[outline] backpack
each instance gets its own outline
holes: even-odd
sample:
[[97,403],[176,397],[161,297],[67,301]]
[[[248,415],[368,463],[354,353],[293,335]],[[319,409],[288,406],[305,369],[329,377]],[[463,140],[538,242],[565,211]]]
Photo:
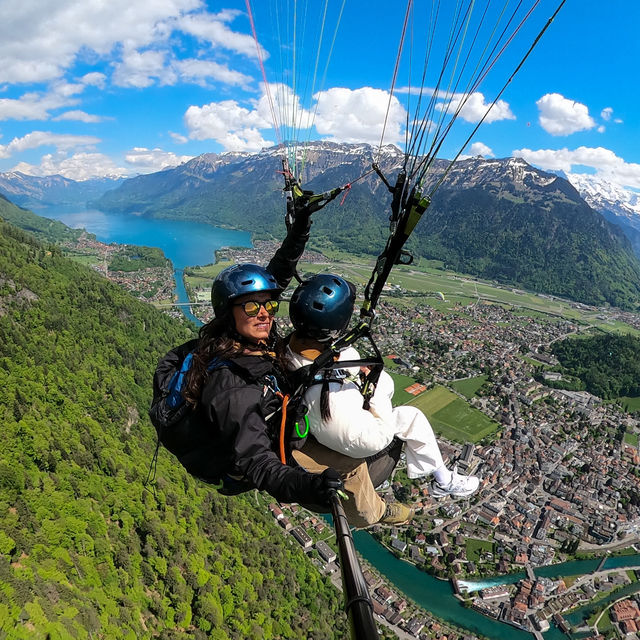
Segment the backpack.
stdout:
[[[238,484],[216,468],[215,460],[207,469],[207,477],[203,477],[202,450],[195,443],[202,442],[203,434],[201,418],[194,407],[188,404],[182,394],[191,364],[196,340],[170,351],[159,363],[154,378],[154,397],[148,414],[157,432],[157,445],[149,476],[155,475],[155,465],[161,445],[175,455],[189,473],[208,483],[217,484],[222,480],[226,488],[221,492],[230,494],[245,491],[250,487],[243,484],[235,490],[229,489],[229,485]],[[286,446],[300,448],[308,436],[308,422],[304,418],[304,412],[298,420],[299,413],[298,402],[287,411],[288,396],[281,394],[274,375],[266,375],[259,379],[253,376],[243,367],[231,360],[215,357],[207,365],[208,373],[226,367],[250,384],[261,383],[282,399],[284,408],[266,416],[267,422],[272,425],[274,441],[279,440],[280,458],[286,464],[290,459]],[[217,450],[218,457],[222,457],[223,452]],[[276,433],[279,428],[284,433]]]
[[[171,377],[159,400],[154,399],[150,413],[151,420],[156,430],[159,442],[175,455],[179,455],[180,446],[170,438],[169,430],[183,420],[192,409],[187,403],[182,393],[188,372],[191,366],[194,352],[189,352],[184,359],[180,368]],[[227,367],[238,373],[240,368],[230,361],[215,357],[207,366],[207,371],[211,372],[218,368]]]

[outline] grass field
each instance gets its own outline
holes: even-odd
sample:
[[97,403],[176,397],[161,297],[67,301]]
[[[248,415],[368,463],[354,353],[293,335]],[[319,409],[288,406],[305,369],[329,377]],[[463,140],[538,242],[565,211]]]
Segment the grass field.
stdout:
[[[410,266],[397,265],[391,272],[387,283],[401,286],[405,291],[405,296],[399,296],[393,292],[385,292],[384,298],[390,299],[399,307],[411,308],[422,301],[446,313],[458,303],[466,305],[481,301],[514,307],[521,315],[564,317],[609,333],[625,332],[640,336],[640,331],[618,321],[603,319],[599,309],[577,309],[567,301],[540,296],[534,293],[477,279],[438,268],[433,261],[421,260]],[[361,297],[364,285],[368,282],[374,262],[374,256],[353,256],[323,248],[327,257],[327,263],[299,263],[299,274],[321,272],[335,272],[356,283]],[[187,280],[192,287],[210,286],[212,280],[219,271],[230,264],[225,262],[198,268],[197,277],[187,276]],[[441,291],[446,298],[442,302],[436,293]]]
[[634,447],[638,447],[638,440],[639,442],[638,434],[627,432],[625,432],[624,438],[624,442]]
[[619,401],[625,409],[626,411],[631,412],[636,411],[640,411],[640,397],[620,397]]
[[210,288],[213,280],[221,270],[233,264],[229,262],[221,262],[219,263],[194,267],[189,267],[189,271],[194,275],[189,275],[185,274],[184,279],[193,289],[204,287],[205,288]]
[[403,390],[416,382],[414,379],[408,376],[395,373],[386,369],[385,370],[389,373],[393,380],[395,389],[393,397],[393,405],[397,406],[409,403],[409,401],[416,397],[412,395]]
[[485,375],[469,378],[452,382],[451,386],[460,393],[469,399],[473,397],[486,381],[488,377]]
[[468,538],[466,541],[466,551],[467,559],[477,563],[482,560],[481,556],[485,553],[494,553],[494,543],[491,541],[472,538]]
[[[579,309],[567,301],[540,296],[533,293],[488,282],[436,268],[428,261],[421,260],[416,264],[409,266],[395,266],[389,277],[388,284],[400,285],[405,291],[405,296],[398,296],[391,292],[386,293],[384,297],[391,300],[399,307],[412,308],[419,303],[427,303],[445,313],[459,303],[465,305],[481,301],[504,305],[517,309],[519,314],[535,317],[562,317],[611,333],[625,332],[640,336],[640,331],[622,322],[603,319],[598,309]],[[301,264],[299,271],[332,271],[340,274],[356,283],[361,296],[363,286],[370,278],[373,260],[368,257],[352,257],[345,261],[329,260],[328,264]],[[445,297],[444,302],[438,298],[437,292],[442,292]],[[406,292],[414,294],[407,297]]]
[[436,432],[446,438],[458,442],[477,442],[486,436],[496,431],[501,426],[481,412],[471,407],[454,393],[441,386],[436,387],[410,400],[409,404],[417,407],[426,414]]

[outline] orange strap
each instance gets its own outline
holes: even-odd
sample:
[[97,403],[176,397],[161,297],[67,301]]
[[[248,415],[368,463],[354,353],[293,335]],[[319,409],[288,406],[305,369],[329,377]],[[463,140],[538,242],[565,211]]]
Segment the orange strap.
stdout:
[[290,398],[289,394],[282,396],[283,401],[282,408],[282,414],[280,430],[280,437],[279,441],[280,449],[280,457],[282,464],[286,464],[285,439],[285,431],[287,412],[287,406]]

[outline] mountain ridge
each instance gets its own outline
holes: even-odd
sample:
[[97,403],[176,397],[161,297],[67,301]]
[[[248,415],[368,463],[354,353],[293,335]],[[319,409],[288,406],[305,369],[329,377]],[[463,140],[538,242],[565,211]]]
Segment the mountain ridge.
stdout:
[[[519,158],[496,159],[470,158],[452,164],[442,160],[434,161],[422,187],[425,193],[449,170],[407,246],[416,256],[444,262],[452,270],[595,305],[604,304],[635,308],[640,302],[640,263],[623,231],[592,209],[566,179],[538,170]],[[174,169],[136,178],[105,194],[95,203],[98,208],[161,217],[187,218],[217,225],[253,230],[255,234],[282,235],[284,203],[279,148],[270,148],[258,154],[237,156],[210,154],[192,160]],[[399,149],[389,146],[380,151],[368,145],[317,143],[307,147],[302,175],[303,188],[319,193],[348,183],[350,187],[341,203],[333,202],[315,215],[311,244],[318,248],[332,244],[345,250],[376,255],[386,242],[391,195],[383,182],[370,170],[374,159],[391,184],[404,161]],[[245,211],[249,208],[255,213],[249,220]]]
[[49,206],[72,205],[85,205],[87,201],[99,197],[104,191],[119,185],[123,179],[119,177],[110,177],[96,178],[80,181],[72,180],[61,175],[33,176],[17,171],[0,173],[0,193],[17,205],[31,209]]
[[[447,160],[434,160],[422,187],[426,193],[448,171],[406,247],[418,257],[439,261],[452,270],[590,304],[636,308],[640,303],[640,261],[632,250],[640,250],[640,233],[610,212],[599,213],[589,205],[566,178],[534,168],[519,158],[489,159],[478,157],[459,160],[450,167]],[[88,202],[97,209],[163,218],[189,219],[221,227],[251,230],[256,238],[281,237],[284,232],[285,197],[282,181],[282,148],[273,146],[253,155],[245,152],[206,153],[176,167],[127,179]],[[387,240],[391,195],[385,183],[371,170],[373,161],[392,184],[405,159],[401,151],[390,144],[380,149],[371,145],[314,142],[299,150],[300,174],[303,188],[319,193],[348,184],[345,194],[314,215],[311,248],[335,247],[350,252],[377,255]]]

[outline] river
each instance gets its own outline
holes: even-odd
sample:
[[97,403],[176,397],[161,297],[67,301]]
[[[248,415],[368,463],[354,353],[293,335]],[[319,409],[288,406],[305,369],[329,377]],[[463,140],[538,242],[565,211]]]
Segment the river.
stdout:
[[[58,220],[74,228],[83,228],[96,235],[98,241],[159,247],[172,262],[175,270],[176,291],[179,301],[188,301],[182,278],[182,270],[187,266],[213,263],[215,250],[227,246],[251,247],[250,233],[216,228],[202,223],[160,219],[156,220],[128,214],[117,214],[60,207],[37,211],[41,215]],[[398,559],[365,531],[356,531],[353,539],[360,554],[392,584],[426,610],[443,619],[494,640],[530,640],[533,636],[529,633],[491,619],[461,605],[448,582],[439,580],[419,570],[412,564]],[[537,575],[549,577],[582,575],[595,571],[599,560],[587,560],[534,569]],[[524,577],[523,573],[494,577],[472,584],[476,587],[513,583]],[[605,569],[640,565],[640,556],[625,556],[606,560]],[[544,635],[545,640],[566,640],[566,636],[553,626]],[[199,324],[198,320],[187,311],[186,315]],[[574,623],[580,619],[573,616],[570,621]]]

